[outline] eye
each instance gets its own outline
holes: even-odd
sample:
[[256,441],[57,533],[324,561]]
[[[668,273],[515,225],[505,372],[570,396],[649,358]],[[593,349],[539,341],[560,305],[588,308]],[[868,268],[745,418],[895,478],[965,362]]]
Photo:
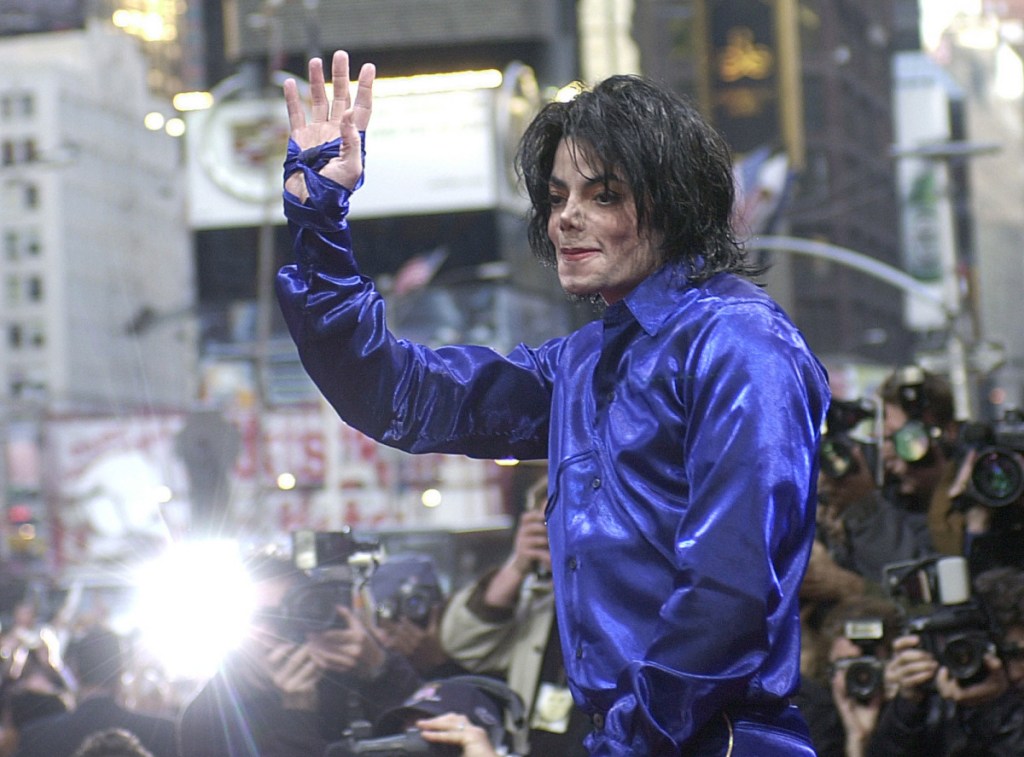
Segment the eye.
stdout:
[[558,207],[565,203],[565,197],[559,194],[553,192],[548,195],[548,202],[549,206],[554,207]]
[[609,205],[617,203],[622,198],[619,194],[609,189],[605,189],[595,195],[595,202],[602,205]]

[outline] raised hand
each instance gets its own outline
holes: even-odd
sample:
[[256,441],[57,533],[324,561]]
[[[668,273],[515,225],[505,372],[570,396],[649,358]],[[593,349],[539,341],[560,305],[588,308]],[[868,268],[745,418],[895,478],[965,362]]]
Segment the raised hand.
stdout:
[[[322,59],[314,58],[309,61],[309,82],[311,106],[311,118],[308,122],[296,81],[290,78],[284,82],[284,92],[292,139],[303,151],[341,138],[340,155],[330,161],[318,172],[349,189],[354,189],[362,174],[359,132],[367,129],[372,109],[372,88],[376,73],[373,63],[364,64],[360,71],[355,103],[351,102],[349,79],[349,58],[345,51],[335,51],[332,61],[333,100],[328,101]],[[295,171],[286,178],[285,188],[304,202],[309,195],[303,171]]]

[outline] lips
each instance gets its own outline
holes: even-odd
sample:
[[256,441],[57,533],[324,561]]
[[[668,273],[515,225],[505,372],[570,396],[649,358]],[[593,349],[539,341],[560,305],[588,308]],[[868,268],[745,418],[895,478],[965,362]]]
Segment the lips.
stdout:
[[563,260],[570,261],[574,261],[583,259],[589,256],[597,254],[599,251],[595,248],[569,247],[564,247],[559,250],[560,256]]

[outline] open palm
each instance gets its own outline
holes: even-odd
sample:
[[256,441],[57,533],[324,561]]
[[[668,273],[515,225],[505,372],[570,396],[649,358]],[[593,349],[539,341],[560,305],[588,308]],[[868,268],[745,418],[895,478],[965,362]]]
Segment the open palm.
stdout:
[[[309,61],[309,83],[312,118],[308,121],[295,79],[287,79],[283,85],[292,139],[303,150],[341,138],[342,144],[339,157],[332,159],[319,171],[322,175],[350,189],[354,189],[363,172],[359,144],[359,131],[366,131],[372,110],[372,87],[376,72],[373,64],[364,64],[361,68],[355,102],[351,103],[349,81],[349,58],[345,51],[336,51],[332,60],[333,99],[328,101],[322,59],[316,58]],[[302,172],[295,172],[286,179],[286,188],[301,199],[306,199],[308,193]]]

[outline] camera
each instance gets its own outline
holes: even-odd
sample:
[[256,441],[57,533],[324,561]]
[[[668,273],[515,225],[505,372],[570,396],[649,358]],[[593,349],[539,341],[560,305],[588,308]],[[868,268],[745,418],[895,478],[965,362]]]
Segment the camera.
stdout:
[[842,659],[833,663],[833,670],[843,671],[845,692],[847,696],[861,703],[867,703],[883,691],[884,673],[884,664],[876,655],[877,647],[884,637],[884,624],[881,619],[874,618],[847,621],[844,626],[844,636],[859,647],[865,653],[861,656]]
[[965,496],[971,502],[995,508],[1004,507],[1019,500],[1024,491],[1024,414],[1017,409],[1006,413],[1001,421],[993,425],[979,424],[969,424],[963,429],[961,447],[976,451]]
[[826,414],[826,429],[821,441],[819,453],[820,468],[825,475],[835,479],[839,479],[856,472],[859,467],[853,453],[855,446],[860,446],[870,469],[874,473],[878,460],[877,445],[854,438],[851,433],[859,424],[875,415],[877,406],[868,399],[844,400],[832,399]]
[[986,654],[995,652],[994,635],[989,617],[983,605],[972,598],[966,561],[959,557],[932,557],[921,561],[891,564],[884,569],[886,587],[894,598],[903,599],[911,613],[904,625],[905,632],[920,637],[921,648],[929,652],[962,685],[971,685],[984,680],[988,673],[984,660]]
[[337,610],[339,605],[352,609],[358,566],[371,565],[380,548],[377,542],[361,541],[354,537],[349,529],[333,532],[322,532],[303,530],[292,533],[293,563],[302,573],[302,578],[283,598],[280,607],[280,616],[277,620],[282,632],[290,638],[301,642],[308,633],[346,627],[344,620]]
[[374,755],[378,757],[400,757],[404,755],[458,755],[462,750],[448,745],[435,745],[425,741],[417,729],[410,729],[400,734],[371,738],[372,730],[369,723],[358,721],[348,730],[344,739],[330,744],[324,757],[349,757],[357,755]]
[[439,588],[435,585],[412,583],[407,583],[402,585],[398,592],[377,603],[377,617],[382,620],[397,621],[403,618],[407,619],[421,627],[427,626],[432,609],[440,603],[442,599]]

